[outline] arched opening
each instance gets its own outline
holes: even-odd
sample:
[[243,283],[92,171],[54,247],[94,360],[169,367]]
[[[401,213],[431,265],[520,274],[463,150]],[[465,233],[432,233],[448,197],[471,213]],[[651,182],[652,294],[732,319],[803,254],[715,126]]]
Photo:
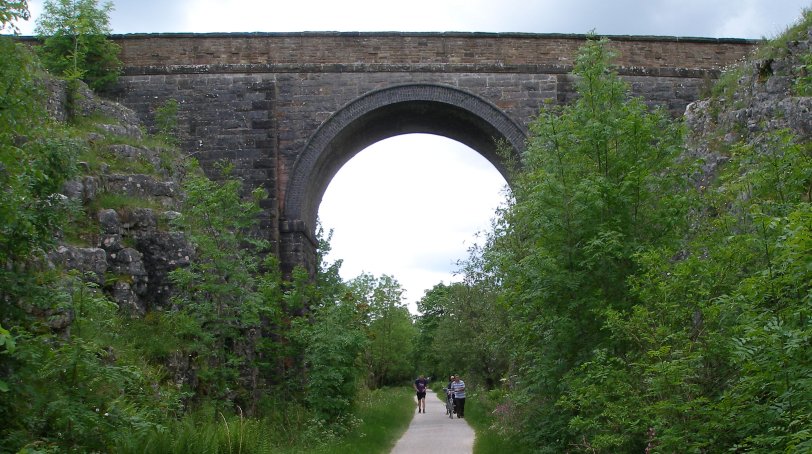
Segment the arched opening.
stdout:
[[384,139],[410,133],[424,133],[446,137],[469,147],[489,162],[507,179],[509,163],[498,151],[502,145],[511,153],[509,160],[517,163],[527,134],[520,126],[494,105],[477,96],[453,87],[438,85],[415,84],[390,87],[361,96],[332,115],[311,137],[288,175],[280,227],[284,268],[289,270],[296,265],[303,265],[311,271],[315,269],[315,242],[313,238],[319,205],[330,182],[342,166],[363,149]]
[[393,275],[406,291],[406,300],[412,313],[416,312],[415,302],[423,296],[424,291],[441,282],[448,283],[458,280],[456,261],[466,258],[468,248],[484,239],[476,234],[488,229],[496,208],[503,202],[506,181],[491,163],[467,146],[443,137],[424,134],[410,134],[383,140],[361,151],[342,167],[329,184],[319,208],[319,217],[324,228],[334,230],[328,260],[342,259],[341,275],[346,281],[365,271],[379,277],[384,274]]
[[526,137],[525,131],[515,122],[493,105],[479,97],[452,87],[437,85],[404,85],[381,90],[362,96],[337,112],[316,131],[295,163],[287,185],[283,210],[285,221],[302,221],[312,234],[319,204],[328,184],[339,169],[356,154],[368,146],[386,138],[409,133],[424,133],[440,135],[467,145],[489,161],[507,178],[507,165],[498,152],[498,144],[503,143],[509,148],[517,162]]

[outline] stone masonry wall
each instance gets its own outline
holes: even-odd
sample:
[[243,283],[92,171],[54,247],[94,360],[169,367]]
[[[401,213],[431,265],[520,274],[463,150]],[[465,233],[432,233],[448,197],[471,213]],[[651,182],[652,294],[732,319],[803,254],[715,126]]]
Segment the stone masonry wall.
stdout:
[[[182,34],[126,35],[113,37],[121,46],[125,71],[116,95],[121,103],[132,109],[150,126],[156,109],[172,98],[180,102],[179,123],[183,150],[198,157],[210,176],[217,176],[215,163],[224,159],[234,164],[236,176],[242,178],[247,188],[264,187],[268,192],[262,225],[280,253],[296,255],[295,262],[309,262],[313,226],[300,224],[298,219],[284,219],[286,185],[297,158],[317,129],[344,106],[373,91],[404,84],[442,85],[465,91],[497,107],[524,130],[546,100],[565,104],[575,97],[570,72],[576,53],[586,36],[464,33],[290,33],[282,34]],[[619,51],[619,73],[630,83],[633,93],[667,109],[680,116],[722,68],[747,56],[757,44],[753,41],[679,38],[611,37],[611,44]]]

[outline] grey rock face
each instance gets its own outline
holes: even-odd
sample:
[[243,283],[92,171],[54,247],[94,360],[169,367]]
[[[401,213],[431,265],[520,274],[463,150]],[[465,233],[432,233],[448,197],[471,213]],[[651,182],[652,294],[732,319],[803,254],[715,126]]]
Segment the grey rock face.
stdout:
[[143,297],[147,295],[149,280],[143,259],[143,254],[132,248],[123,248],[117,251],[108,253],[108,259],[110,266],[109,271],[123,278],[116,281],[112,289],[112,296],[121,308],[141,315],[145,314],[150,305]]
[[758,135],[766,132],[787,129],[800,141],[808,141],[812,136],[812,97],[802,97],[795,93],[797,76],[806,72],[802,55],[809,52],[812,29],[808,29],[805,40],[790,42],[786,53],[781,53],[782,57],[745,63],[743,75],[737,81],[738,86],[732,100],[712,99],[698,101],[688,105],[684,117],[688,132],[686,145],[688,156],[701,157],[704,163],[698,181],[702,184],[713,178],[719,165],[728,159],[719,152],[723,147],[740,141],[753,142]]
[[109,274],[116,274],[116,280],[109,288],[112,298],[124,309],[136,314],[143,314],[150,309],[167,305],[171,294],[171,283],[168,277],[169,272],[179,267],[188,266],[194,251],[183,234],[161,231],[158,227],[157,216],[151,208],[135,208],[118,211],[109,209],[100,211],[98,216],[102,231],[99,241],[100,247],[106,251]]
[[115,125],[107,124],[102,124],[98,126],[103,130],[109,134],[114,135],[131,138],[135,140],[140,140],[142,137],[142,133],[140,129],[136,127],[132,126]]
[[98,178],[91,176],[85,176],[74,180],[68,181],[63,184],[62,194],[70,199],[85,203],[89,203],[97,197],[99,186]]
[[777,108],[784,116],[787,127],[794,131],[803,137],[807,138],[812,137],[812,97],[787,97],[777,103]]
[[55,120],[60,122],[64,122],[68,120],[68,116],[67,105],[68,101],[67,92],[67,82],[63,80],[54,78],[45,78],[45,89],[48,94],[46,102],[46,109],[49,115]]
[[100,247],[105,250],[109,254],[114,254],[120,251],[124,248],[122,236],[119,234],[102,234],[100,237]]
[[67,269],[76,270],[82,273],[86,280],[99,284],[104,284],[105,274],[108,268],[106,252],[102,249],[93,247],[89,248],[83,248],[79,247],[62,245],[47,255],[50,262],[56,265],[60,265]]
[[108,257],[108,261],[111,262],[110,271],[133,276],[146,276],[146,272],[143,263],[143,254],[132,248],[123,248],[120,250],[115,252],[111,252]]
[[194,256],[194,249],[183,234],[178,232],[163,232],[159,231],[152,234],[139,236],[135,247],[144,254],[145,267],[148,271],[149,283],[147,291],[144,297],[159,307],[167,305],[172,294],[171,290],[172,286],[168,276],[169,272],[175,269],[188,266]]
[[122,224],[125,229],[135,231],[134,236],[140,236],[144,234],[153,234],[157,228],[157,222],[155,214],[152,209],[144,208],[135,208],[128,211],[126,216],[125,216]]
[[74,114],[78,116],[87,116],[96,115],[114,120],[114,124],[107,124],[99,125],[102,129],[109,133],[130,138],[137,140],[141,139],[143,135],[140,128],[140,121],[137,115],[134,111],[118,103],[98,97],[83,83],[80,83],[77,94],[74,97]]
[[63,185],[62,194],[63,194],[70,199],[75,200],[81,200],[83,192],[83,186],[81,181],[75,180],[70,181],[66,181]]
[[136,161],[148,162],[151,165],[158,171],[161,167],[160,150],[156,150],[143,147],[137,147],[125,144],[116,144],[108,146],[108,149],[112,154],[120,158]]
[[133,315],[142,316],[146,314],[147,307],[143,303],[142,299],[138,296],[129,283],[122,281],[116,281],[113,285],[110,291],[110,296],[118,305],[121,310]]
[[[113,174],[105,176],[103,184],[106,191],[136,197],[173,198],[178,194],[178,185],[173,181],[160,181],[150,175],[136,174],[130,175]],[[171,201],[166,202],[171,204]]]
[[[94,216],[98,222],[99,231],[94,244],[84,247],[61,245],[47,256],[52,265],[80,271],[86,279],[100,285],[124,312],[139,316],[151,309],[168,303],[172,291],[168,273],[172,270],[189,264],[194,251],[182,234],[162,231],[159,225],[159,219],[166,221],[182,216],[177,212],[179,185],[174,180],[143,174],[110,174],[106,163],[100,163],[101,176],[86,175],[65,183],[61,192],[66,198],[87,205],[103,192],[158,202],[170,210],[157,214],[150,208],[100,209]],[[103,144],[111,135],[137,141],[142,138],[141,122],[133,111],[117,103],[100,98],[82,84],[73,101],[72,112],[68,112],[67,86],[63,81],[53,80],[46,85],[49,95],[48,109],[52,117],[65,122],[71,114],[79,116],[97,115],[109,119],[108,123],[96,125],[101,132],[89,132],[84,139],[91,144]],[[162,150],[123,144],[113,144],[106,148],[117,159],[150,163],[156,170],[160,168]],[[90,166],[85,163],[81,170],[90,173]],[[70,323],[69,317],[65,322],[67,327]]]
[[109,234],[118,235],[121,231],[121,225],[119,221],[117,212],[112,209],[103,209],[98,212],[98,218],[100,225],[102,233]]

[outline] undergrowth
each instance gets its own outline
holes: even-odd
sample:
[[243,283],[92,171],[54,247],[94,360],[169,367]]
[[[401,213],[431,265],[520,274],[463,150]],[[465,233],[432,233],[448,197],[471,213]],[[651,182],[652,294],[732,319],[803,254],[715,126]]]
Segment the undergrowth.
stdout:
[[166,426],[153,429],[140,436],[135,436],[121,440],[115,451],[124,454],[183,454],[212,453],[267,454],[271,453],[290,454],[346,454],[362,452],[372,454],[389,452],[396,441],[408,426],[413,414],[412,392],[410,388],[396,388],[371,391],[363,390],[354,411],[335,422],[328,424],[300,405],[283,402],[264,402],[264,417],[252,418],[244,416],[238,408],[235,414],[224,414],[213,407],[204,405],[185,417]]
[[516,416],[515,408],[505,394],[496,390],[489,392],[473,393],[466,399],[465,414],[466,421],[474,428],[476,435],[474,446],[474,454],[499,454],[503,453],[528,454],[536,451],[519,440],[518,434],[521,426],[519,422],[515,420]]

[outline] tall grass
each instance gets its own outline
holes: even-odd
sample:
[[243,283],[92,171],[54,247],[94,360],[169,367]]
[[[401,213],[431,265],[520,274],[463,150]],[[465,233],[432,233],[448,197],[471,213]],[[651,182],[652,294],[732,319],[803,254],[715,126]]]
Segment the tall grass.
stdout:
[[208,409],[200,411],[159,430],[151,430],[140,435],[133,435],[120,441],[115,451],[124,454],[324,454],[387,453],[405,431],[414,413],[411,388],[395,388],[371,391],[362,391],[353,414],[336,423],[328,424],[315,418],[311,413],[300,407],[279,408],[276,413],[261,419],[248,418],[238,414],[229,416]]
[[210,419],[203,421],[196,417],[190,416],[161,430],[152,431],[144,436],[122,440],[116,452],[134,454],[208,454],[255,454],[277,452],[277,447],[281,441],[274,435],[277,433],[267,420],[253,419],[237,415],[226,416],[219,413],[219,421]]

